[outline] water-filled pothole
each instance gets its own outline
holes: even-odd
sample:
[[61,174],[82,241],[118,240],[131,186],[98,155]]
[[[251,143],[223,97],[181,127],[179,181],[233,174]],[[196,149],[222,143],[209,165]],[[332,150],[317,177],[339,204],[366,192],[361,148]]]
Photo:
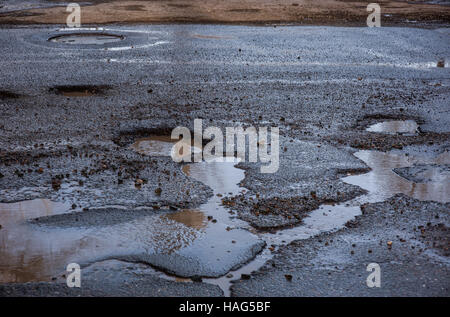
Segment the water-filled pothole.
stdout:
[[149,137],[137,139],[131,146],[132,149],[141,154],[151,156],[169,156],[173,158],[177,157],[181,159],[185,156],[190,156],[192,151],[195,153],[202,151],[194,146],[190,144],[186,144],[187,153],[182,153],[182,147],[178,153],[174,147],[175,143],[180,141],[177,139],[173,139],[169,136],[165,135],[154,135]]
[[370,126],[365,131],[380,133],[391,134],[417,134],[419,126],[415,121],[411,120],[392,120],[390,121],[386,121],[377,123]]
[[86,45],[100,45],[112,43],[120,41],[124,39],[125,36],[106,33],[71,33],[69,34],[64,34],[51,37],[48,40],[52,42],[67,44]]
[[[244,171],[236,167],[237,159],[229,158],[223,161],[203,162],[184,165],[182,170],[186,175],[206,184],[213,189],[214,195],[204,204],[195,210],[183,210],[174,212],[156,213],[134,220],[103,227],[95,227],[90,229],[64,228],[40,231],[27,227],[7,224],[4,217],[14,211],[5,209],[2,215],[5,226],[0,232],[0,266],[3,281],[23,281],[41,279],[61,269],[68,261],[120,255],[132,255],[134,260],[148,263],[164,271],[181,277],[194,276],[210,276],[204,282],[218,285],[230,296],[231,281],[241,278],[241,274],[250,274],[269,260],[278,247],[300,239],[305,239],[321,233],[337,230],[361,213],[360,208],[362,204],[382,201],[399,192],[421,200],[448,202],[450,191],[448,180],[433,176],[427,184],[418,184],[398,175],[393,170],[421,164],[449,164],[450,160],[448,151],[434,158],[374,151],[358,151],[355,155],[373,169],[366,174],[347,176],[341,180],[347,183],[357,185],[367,190],[368,194],[340,204],[324,205],[310,213],[299,226],[280,230],[274,233],[256,232],[249,224],[233,215],[221,203],[223,196],[234,195],[247,190],[237,185],[244,177]],[[257,241],[264,241],[268,246],[252,260],[254,254],[250,254],[249,250],[261,251],[262,245]],[[166,278],[186,282],[167,274]],[[111,212],[105,213],[101,217],[111,216]],[[14,263],[7,259],[11,258],[18,259]],[[40,263],[39,268],[29,263]],[[26,261],[19,260],[26,255]],[[241,266],[249,260],[248,264]]]

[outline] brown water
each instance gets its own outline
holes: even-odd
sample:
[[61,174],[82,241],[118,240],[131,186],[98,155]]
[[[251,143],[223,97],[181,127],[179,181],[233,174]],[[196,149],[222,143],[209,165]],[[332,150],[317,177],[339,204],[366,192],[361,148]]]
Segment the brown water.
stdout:
[[[427,183],[415,183],[407,180],[393,172],[394,168],[413,166],[415,164],[450,164],[450,157],[448,151],[436,157],[367,151],[359,151],[354,154],[373,170],[365,174],[345,177],[341,181],[359,186],[368,190],[368,194],[340,204],[332,205],[323,205],[310,213],[299,226],[272,233],[256,233],[249,224],[231,215],[221,204],[222,196],[234,195],[247,190],[237,185],[244,177],[244,171],[235,167],[238,159],[228,158],[223,161],[203,162],[183,166],[182,170],[186,175],[204,183],[213,189],[214,195],[204,204],[195,210],[188,209],[175,212],[157,213],[129,222],[101,228],[44,229],[31,226],[23,221],[32,218],[68,212],[68,206],[43,200],[10,204],[0,204],[0,278],[0,282],[21,282],[41,280],[47,280],[54,274],[62,271],[67,263],[106,257],[110,254],[131,253],[135,252],[178,254],[193,257],[203,263],[226,261],[238,245],[247,243],[255,239],[255,235],[276,249],[294,240],[305,239],[321,233],[337,230],[361,213],[360,208],[361,204],[383,201],[397,193],[402,193],[421,200],[449,201],[449,178],[434,174]],[[204,278],[205,282],[219,285],[228,296],[231,281],[258,269],[273,255],[267,247],[253,260],[246,265],[219,278]],[[133,149],[149,155],[170,155],[170,147],[166,144],[157,144],[159,142],[174,144],[163,139],[143,139],[133,145]],[[164,275],[166,278],[183,282],[188,280]],[[235,240],[237,244],[232,244],[230,240]],[[144,140],[152,141],[144,144]]]

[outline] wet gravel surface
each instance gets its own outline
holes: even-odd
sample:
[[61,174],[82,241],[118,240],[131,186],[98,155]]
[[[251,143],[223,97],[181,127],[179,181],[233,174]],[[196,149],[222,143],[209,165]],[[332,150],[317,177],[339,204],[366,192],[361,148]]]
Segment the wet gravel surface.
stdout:
[[[37,221],[61,228],[99,225],[103,222],[92,208],[108,208],[111,212],[102,225],[128,223],[141,218],[142,214],[159,216],[176,209],[198,207],[214,194],[209,187],[181,172],[181,165],[166,157],[150,157],[136,153],[129,146],[138,138],[169,133],[178,124],[192,129],[194,118],[202,118],[205,126],[280,126],[280,170],[274,174],[261,174],[258,163],[239,163],[246,175],[241,184],[250,191],[223,200],[225,206],[258,229],[271,229],[301,224],[302,218],[321,204],[345,201],[366,193],[360,187],[341,182],[343,176],[367,172],[368,166],[351,154],[358,149],[413,151],[424,144],[441,152],[448,149],[450,118],[448,106],[450,77],[448,68],[449,50],[448,29],[293,27],[260,27],[185,25],[149,26],[105,26],[103,31],[125,37],[123,41],[101,45],[86,45],[51,43],[47,39],[61,33],[56,27],[39,26],[27,28],[4,26],[0,29],[0,66],[2,70],[0,89],[0,203],[40,198],[66,202],[83,216],[63,215]],[[433,250],[433,235],[423,237],[423,253],[398,242],[393,235],[404,222],[408,239],[412,239],[414,226],[424,225],[437,213],[441,218],[431,222],[437,237],[446,237],[448,205],[416,201],[398,195],[394,200],[364,207],[365,212],[351,228],[331,234],[338,243],[325,247],[319,237],[292,244],[276,252],[275,267],[266,266],[249,280],[238,282],[233,288],[233,295],[389,295],[448,295],[448,280],[441,278],[449,273],[447,260]],[[169,295],[221,295],[221,290],[206,283],[190,283],[179,287],[157,276],[152,278]],[[417,135],[383,134],[365,131],[368,126],[386,120],[415,120],[420,128]],[[1,286],[6,294],[72,294],[54,283]],[[378,261],[386,275],[386,288],[374,290],[365,287],[365,264]],[[230,259],[230,263],[215,271],[214,275],[246,262],[263,247],[255,240],[258,249],[245,245],[246,255]],[[346,241],[357,236],[366,246],[352,255]],[[396,206],[412,219],[394,214],[386,218],[370,210],[385,211]],[[110,295],[107,287],[100,289],[92,284],[81,295]],[[125,279],[145,284],[146,295],[159,294],[142,278],[133,279],[129,274]],[[326,260],[318,269],[306,263],[318,258]],[[145,260],[158,268],[160,261],[171,263],[172,259]],[[392,249],[386,250],[386,239],[395,241]],[[111,278],[111,290],[123,284]],[[285,279],[285,273],[295,276],[290,283]],[[439,60],[445,60],[444,67],[436,67]],[[132,286],[129,295],[140,294]],[[201,275],[196,271],[180,275]],[[382,263],[389,263],[385,271]]]
[[106,260],[91,265],[87,267],[83,268],[83,279],[81,288],[68,288],[65,282],[64,274],[55,279],[52,283],[34,282],[19,284],[8,284],[0,285],[0,296],[28,296],[33,297],[37,296],[41,297],[54,296],[58,297],[65,296],[75,297],[76,296],[84,296],[88,297],[95,296],[141,296],[152,297],[167,296],[174,297],[197,296],[206,297],[213,296],[215,297],[224,295],[218,286],[200,283],[168,281],[157,275],[159,274],[145,265],[129,263],[115,260]]
[[[366,205],[362,208],[363,214],[347,224],[347,228],[332,234],[323,234],[313,238],[292,243],[280,249],[277,255],[248,280],[241,280],[232,286],[232,295],[237,296],[449,296],[449,274],[448,245],[449,205],[430,202],[421,202],[402,195],[398,195],[385,202]],[[366,284],[367,273],[366,268],[369,263],[378,263],[381,268],[381,288],[369,288]]]

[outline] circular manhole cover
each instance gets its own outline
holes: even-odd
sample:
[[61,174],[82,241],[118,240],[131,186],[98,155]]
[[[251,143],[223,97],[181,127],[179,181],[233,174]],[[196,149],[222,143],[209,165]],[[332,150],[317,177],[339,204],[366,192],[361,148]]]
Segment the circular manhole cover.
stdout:
[[124,39],[124,36],[102,33],[72,33],[70,34],[66,34],[54,36],[50,38],[49,37],[49,41],[58,43],[69,44],[74,44],[81,45],[79,44],[89,45],[98,44],[98,45],[111,43],[120,41]]

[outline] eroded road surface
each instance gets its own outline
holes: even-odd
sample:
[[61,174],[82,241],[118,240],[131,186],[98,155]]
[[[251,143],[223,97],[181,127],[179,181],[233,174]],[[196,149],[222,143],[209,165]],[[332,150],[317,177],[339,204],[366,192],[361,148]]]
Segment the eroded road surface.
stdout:
[[[0,131],[0,295],[233,296],[324,296],[449,295],[449,220],[450,174],[449,139],[450,29],[310,27],[271,27],[187,25],[118,26],[108,25],[71,30],[44,26],[22,27],[4,26],[0,30]],[[279,127],[280,155],[278,172],[271,174],[260,173],[261,164],[233,157],[211,162],[177,163],[172,159],[174,141],[170,139],[171,130],[179,125],[192,130],[194,119],[203,119],[203,127]],[[81,264],[83,287],[77,290],[66,287],[66,265],[73,262]],[[383,276],[383,287],[374,289],[366,287],[368,263],[380,263]]]

